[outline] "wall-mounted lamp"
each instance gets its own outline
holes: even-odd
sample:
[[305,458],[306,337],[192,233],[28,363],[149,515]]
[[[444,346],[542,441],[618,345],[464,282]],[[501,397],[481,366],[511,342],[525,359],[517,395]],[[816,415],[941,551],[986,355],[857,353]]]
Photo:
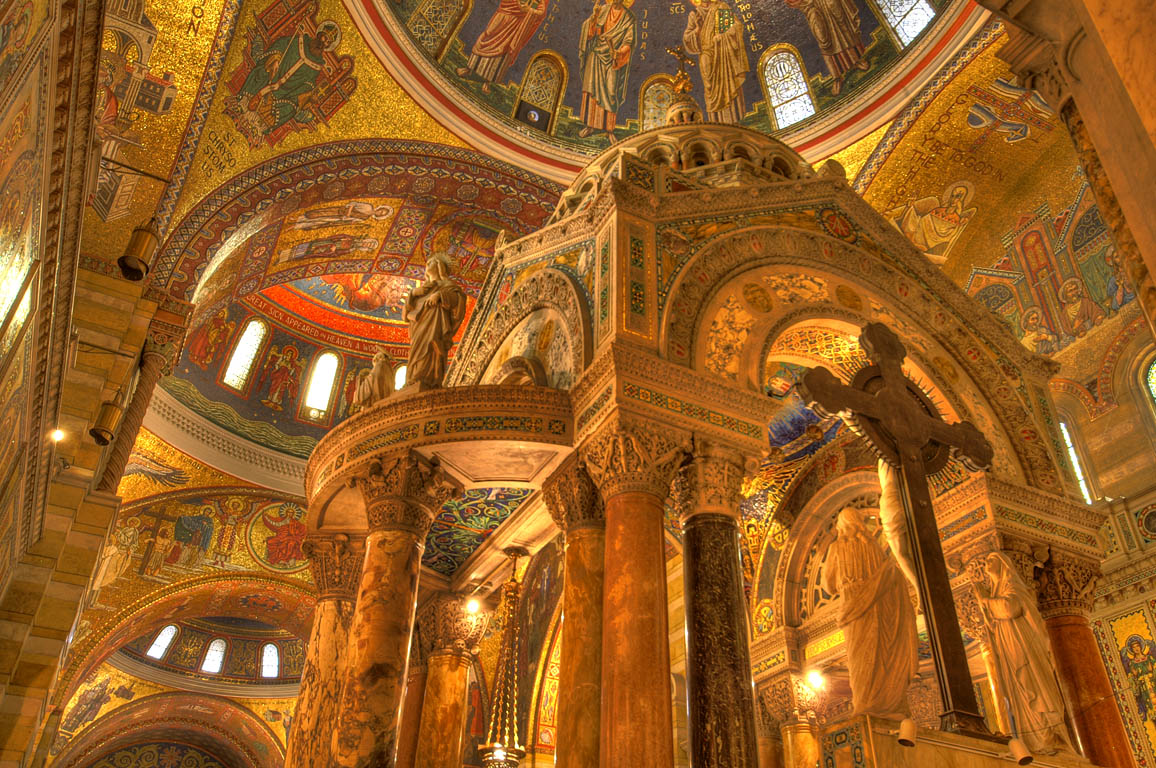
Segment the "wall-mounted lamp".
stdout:
[[130,281],[137,282],[144,280],[150,269],[153,258],[159,245],[159,228],[157,220],[154,216],[147,222],[134,228],[128,244],[123,255],[118,260],[118,265],[124,278]]
[[96,419],[89,432],[94,441],[99,445],[104,446],[108,445],[113,439],[123,413],[123,409],[119,403],[119,391],[113,399],[102,402]]
[[1009,741],[1009,748],[1010,756],[1017,765],[1029,765],[1033,763],[1034,757],[1020,738],[1014,738]]
[[900,746],[907,747],[914,747],[917,739],[917,726],[914,720],[906,718],[901,721],[897,735],[897,740]]

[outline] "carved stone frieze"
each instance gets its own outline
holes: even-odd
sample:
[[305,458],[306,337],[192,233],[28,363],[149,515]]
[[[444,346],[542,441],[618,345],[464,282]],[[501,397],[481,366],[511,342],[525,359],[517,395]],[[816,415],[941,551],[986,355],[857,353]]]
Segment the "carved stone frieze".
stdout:
[[689,447],[675,430],[618,413],[606,420],[581,448],[581,455],[592,478],[604,499],[625,492],[646,492],[664,499],[669,494],[671,482]]
[[481,609],[471,613],[467,608],[470,599],[468,595],[457,593],[443,592],[435,595],[419,609],[417,620],[422,658],[428,658],[431,654],[448,652],[461,653],[472,652],[481,640],[489,619],[489,613]]
[[365,544],[362,538],[339,533],[330,535],[312,534],[305,539],[302,549],[309,563],[310,570],[319,593],[318,601],[331,599],[351,601],[355,600],[364,559]]
[[703,441],[696,441],[691,459],[680,467],[677,485],[678,491],[675,500],[684,521],[692,515],[710,513],[723,514],[737,519],[741,500],[742,482],[744,475],[743,455],[717,444]]
[[370,465],[367,471],[352,478],[349,482],[360,491],[363,497],[370,531],[398,529],[410,531],[423,540],[435,515],[442,505],[460,493],[460,484],[438,466],[414,451],[404,450],[381,455]]
[[1041,615],[1046,619],[1056,616],[1071,615],[1089,616],[1092,611],[1095,587],[1100,576],[1100,568],[1096,562],[1075,557],[1063,552],[1052,549],[1050,556],[1043,564],[1037,582]]
[[578,457],[574,456],[553,474],[543,486],[543,494],[548,511],[560,529],[567,533],[580,528],[591,527],[601,527],[605,525],[605,509],[603,500],[584,464]]

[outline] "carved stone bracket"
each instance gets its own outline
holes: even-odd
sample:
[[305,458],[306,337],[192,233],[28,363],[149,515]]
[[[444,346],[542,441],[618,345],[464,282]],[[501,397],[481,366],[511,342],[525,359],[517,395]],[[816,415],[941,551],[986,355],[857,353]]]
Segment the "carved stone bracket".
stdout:
[[742,454],[714,443],[696,441],[695,450],[690,461],[682,465],[679,471],[676,499],[681,516],[684,520],[696,514],[713,513],[738,517],[744,471]]
[[350,482],[361,491],[365,503],[368,523],[370,531],[391,530],[407,530],[424,540],[434,517],[443,504],[461,493],[461,486],[438,466],[414,451],[407,450],[382,455],[369,466],[366,473],[352,478]]
[[668,428],[659,428],[648,423],[618,414],[608,419],[582,447],[581,453],[591,477],[605,499],[623,492],[646,492],[664,499],[668,496],[672,479],[687,452],[688,445],[678,439],[678,433]]
[[332,599],[351,601],[355,600],[364,558],[364,540],[359,538],[351,539],[347,534],[321,535],[314,534],[307,537],[303,544],[303,551],[308,561],[313,578],[319,592],[318,600]]
[[1094,562],[1077,558],[1054,549],[1044,563],[1038,579],[1039,603],[1041,614],[1045,619],[1057,616],[1070,615],[1088,616],[1092,611],[1095,587],[1100,575],[1100,567]]
[[586,527],[603,527],[605,523],[605,509],[603,500],[583,462],[575,455],[549,478],[543,486],[543,492],[548,511],[560,529],[567,532]]
[[472,614],[466,609],[470,599],[465,594],[443,592],[436,595],[425,604],[418,613],[417,620],[422,654],[424,659],[435,653],[469,653],[478,645],[487,626],[489,614],[481,609]]

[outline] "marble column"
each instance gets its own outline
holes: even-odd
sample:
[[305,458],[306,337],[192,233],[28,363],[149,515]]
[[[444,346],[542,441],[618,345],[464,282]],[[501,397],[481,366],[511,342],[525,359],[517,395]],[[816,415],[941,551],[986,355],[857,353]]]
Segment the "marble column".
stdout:
[[414,768],[419,734],[419,729],[428,668],[423,664],[415,666],[415,651],[411,645],[411,661],[407,676],[406,688],[402,708],[399,729],[396,763],[397,768]]
[[1108,676],[1089,622],[1092,605],[1091,592],[1099,572],[1097,564],[1068,557],[1053,551],[1039,577],[1040,610],[1048,631],[1059,680],[1071,711],[1073,722],[1086,757],[1095,765],[1110,768],[1134,768],[1136,764]]
[[136,384],[122,417],[109,451],[105,466],[96,490],[115,493],[125,469],[155,389],[160,379],[165,373],[178,344],[171,338],[151,337],[144,343]]
[[605,549],[605,511],[602,499],[581,461],[574,457],[553,475],[543,488],[546,503],[550,513],[565,537],[565,571],[562,602],[565,619],[562,625],[561,653],[555,761],[556,768],[587,768],[598,765],[600,744],[603,602],[603,580]]
[[335,726],[346,657],[346,650],[357,584],[364,558],[364,542],[344,534],[313,534],[306,539],[303,546],[319,594],[306,653],[296,707],[289,737],[285,764],[286,768],[327,768],[330,764],[330,737]]
[[604,500],[606,518],[603,607],[601,736],[600,751],[602,768],[670,768],[673,763],[673,734],[666,587],[664,524],[664,502],[669,493],[671,479],[685,452],[669,427],[656,428],[615,414],[584,445],[581,453],[591,476]]
[[348,660],[337,725],[332,737],[332,763],[343,768],[375,768],[395,765],[400,706],[404,692],[416,601],[420,561],[430,524],[440,505],[457,493],[457,489],[443,472],[415,452],[405,450],[383,455],[366,474],[353,480],[364,498],[369,530],[364,561],[349,639]]
[[743,472],[741,455],[717,445],[697,441],[693,459],[681,469],[676,484],[683,534],[684,601],[686,606],[687,662],[691,763],[697,768],[758,768],[758,750],[746,609],[742,583],[739,526],[739,507]]
[[820,756],[820,750],[817,730],[811,722],[805,721],[784,724],[781,731],[783,752],[783,768],[813,768],[819,764]]
[[485,627],[487,615],[479,611],[472,613],[467,611],[468,596],[454,593],[438,593],[423,606],[418,619],[419,631],[426,658],[426,675],[415,759],[415,768],[460,768],[462,764],[462,750],[466,716],[469,672],[472,650],[480,640]]

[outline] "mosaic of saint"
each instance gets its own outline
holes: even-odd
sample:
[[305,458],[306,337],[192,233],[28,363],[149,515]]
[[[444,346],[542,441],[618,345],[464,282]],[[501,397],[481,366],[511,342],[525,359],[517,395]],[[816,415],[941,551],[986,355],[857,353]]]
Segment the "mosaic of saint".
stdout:
[[786,0],[604,0],[567,4],[554,0],[492,0],[470,3],[459,0],[403,0],[386,6],[419,49],[458,90],[506,118],[562,140],[569,148],[590,150],[661,123],[672,95],[668,49],[673,48],[694,67],[695,94],[710,121],[741,123],[763,130],[781,129],[808,118],[864,86],[899,58],[903,50],[932,23],[941,4],[920,0]]

